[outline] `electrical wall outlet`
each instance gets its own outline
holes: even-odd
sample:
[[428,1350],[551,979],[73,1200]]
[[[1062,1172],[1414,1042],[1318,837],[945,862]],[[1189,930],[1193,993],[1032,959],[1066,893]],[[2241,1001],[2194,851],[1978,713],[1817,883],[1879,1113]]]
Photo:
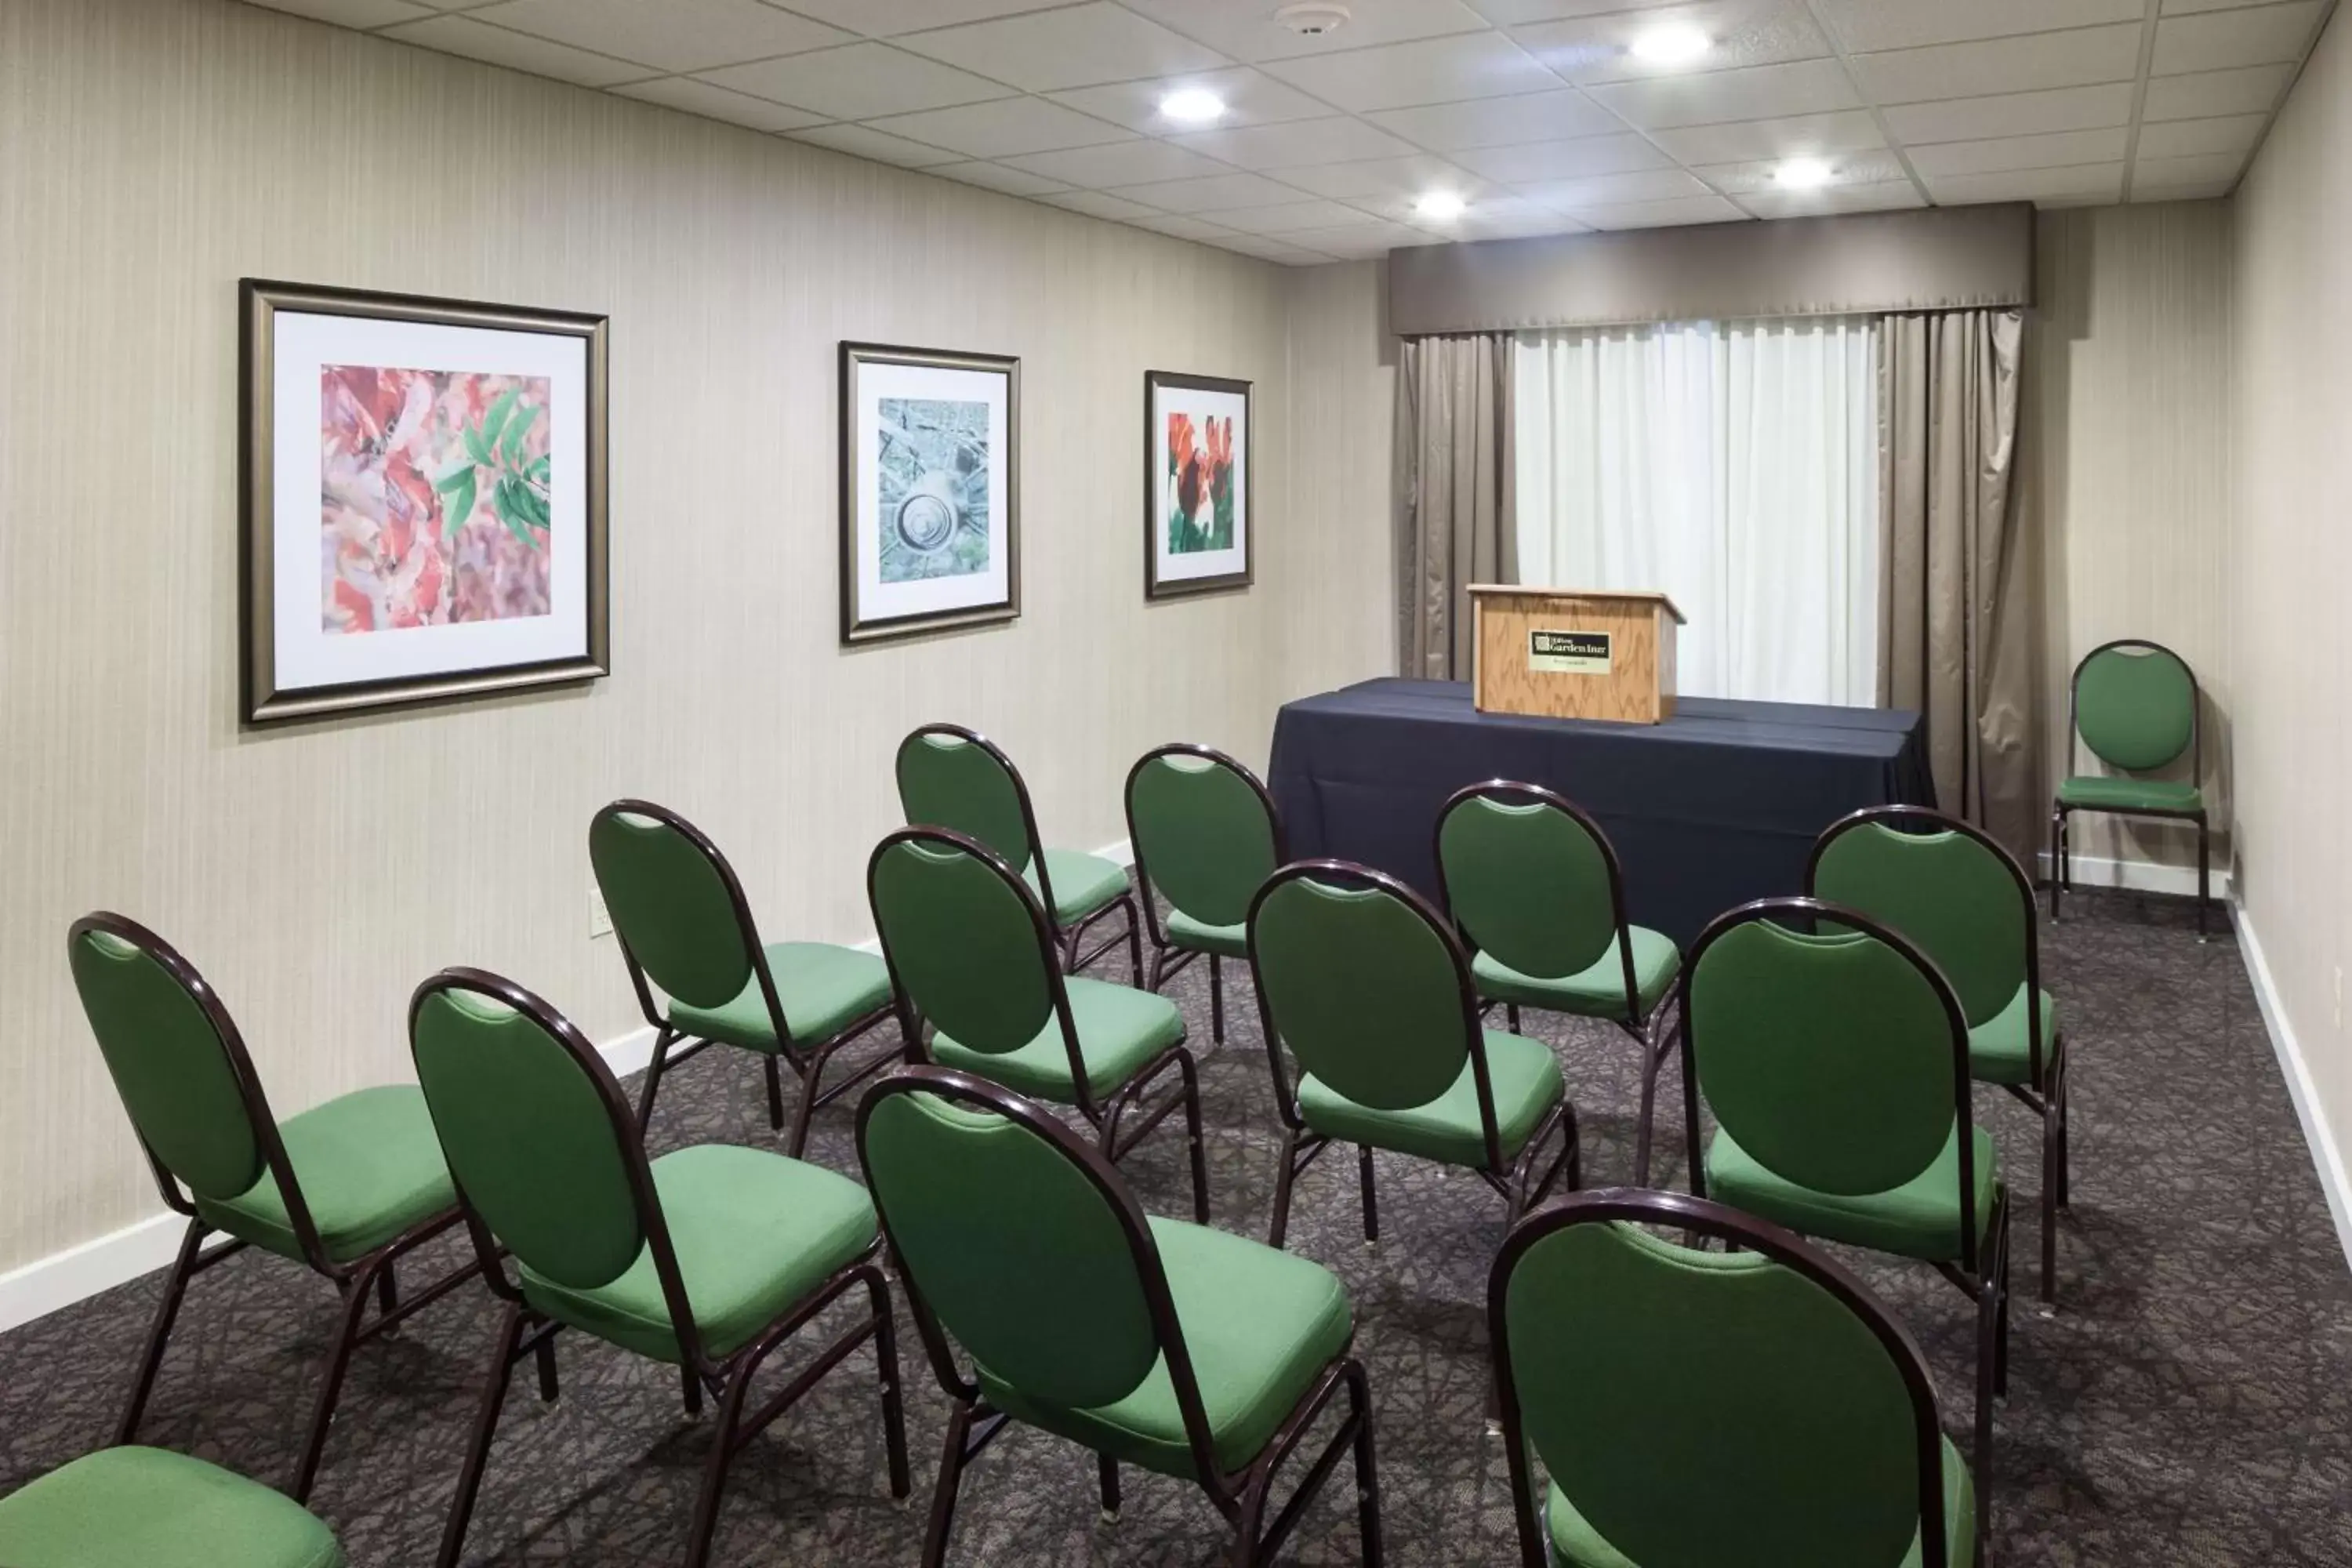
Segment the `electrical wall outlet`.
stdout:
[[613,923],[599,887],[592,878],[589,888],[589,932],[591,939],[610,935],[613,931]]

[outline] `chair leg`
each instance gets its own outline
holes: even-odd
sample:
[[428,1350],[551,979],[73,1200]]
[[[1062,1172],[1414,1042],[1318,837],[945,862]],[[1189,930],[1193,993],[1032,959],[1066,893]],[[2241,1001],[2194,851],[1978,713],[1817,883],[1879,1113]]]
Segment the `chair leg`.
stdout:
[[2210,899],[2210,826],[2202,816],[2198,819],[2199,865],[2197,922],[2198,934],[2200,943],[2208,940],[2208,910]]
[[[816,1103],[822,1075],[834,1052],[843,1042],[837,1042],[833,1047],[815,1051],[799,1082],[800,1099],[785,1144],[785,1152],[796,1161],[803,1156]],[[769,1058],[769,1081],[772,1124],[781,1128],[780,1086],[776,1058]]]
[[690,1525],[686,1568],[703,1568],[709,1558],[730,1462],[737,1441],[737,1429],[751,1378],[750,1366],[742,1364],[729,1377],[712,1436],[702,1484]]
[[1116,1460],[1107,1454],[1097,1453],[1098,1485],[1102,1518],[1105,1522],[1115,1522],[1119,1515],[1121,1504],[1120,1480]]
[[512,1363],[523,1329],[523,1310],[520,1303],[508,1304],[501,1334],[488,1371],[473,1432],[436,1560],[438,1568],[457,1568],[510,1376]]
[[1234,1517],[1235,1540],[1230,1561],[1233,1568],[1260,1568],[1260,1535],[1266,1493],[1271,1482],[1271,1474],[1261,1472],[1253,1478],[1237,1501],[1237,1510]]
[[763,1058],[764,1077],[772,1131],[782,1131],[784,1124],[781,1069],[776,1057],[771,1053]]
[[961,1471],[967,1459],[966,1447],[973,1421],[973,1407],[967,1402],[958,1401],[948,1425],[921,1561],[923,1568],[944,1568],[948,1541],[951,1530]]
[[1347,1373],[1352,1412],[1357,1425],[1354,1452],[1363,1568],[1383,1568],[1384,1548],[1380,1521],[1380,1499],[1368,1382],[1360,1363],[1349,1361]]
[[313,1414],[289,1495],[296,1502],[306,1502],[314,1483],[340,1392],[382,1264],[381,1260],[367,1266],[344,1289],[345,1305],[331,1351],[325,1373],[314,1404]]
[[1654,1110],[1657,1083],[1673,1040],[1673,1034],[1659,1027],[1659,1019],[1654,1014],[1643,1042],[1645,1059],[1635,1154],[1634,1181],[1636,1187],[1648,1187],[1653,1149]]
[[1288,1131],[1278,1157],[1278,1166],[1267,1245],[1278,1249],[1284,1247],[1297,1175],[1297,1156],[1301,1136],[1297,1131]]
[[1187,1135],[1193,1188],[1196,1223],[1206,1226],[1211,1221],[1202,1123],[1196,1069],[1190,1055],[1178,1058],[1183,1089]]
[[895,1323],[887,1278],[878,1267],[868,1269],[866,1279],[876,1333],[876,1357],[890,1488],[893,1498],[903,1502],[911,1493],[911,1479],[907,1446]]
[[1979,1557],[1989,1538],[1991,1489],[1992,1408],[1994,1394],[1998,1312],[1996,1287],[1989,1278],[1978,1287],[1979,1324],[1975,1421],[1971,1465],[1978,1496],[1978,1535]]
[[2042,1106],[2043,1141],[2041,1202],[2041,1300],[2045,1307],[2055,1307],[2059,1172],[2063,1157],[2058,1132],[2060,1112],[2051,1095],[2045,1090]]
[[152,1324],[147,1344],[127,1405],[118,1424],[113,1440],[115,1447],[131,1444],[158,1373],[169,1335],[191,1279],[205,1229],[201,1221],[191,1219]]
[[2050,819],[2050,862],[2048,873],[2050,917],[2054,923],[2060,917],[2061,890],[2063,879],[2063,812],[2053,803]]
[[680,1369],[682,1379],[682,1399],[685,1411],[689,1418],[699,1418],[703,1408],[703,1389],[700,1380],[691,1367],[682,1365]]
[[377,1292],[380,1316],[388,1317],[397,1309],[398,1292],[394,1261],[387,1258],[380,1270],[377,1280]]
[[637,1115],[639,1133],[642,1137],[648,1127],[660,1078],[665,1068],[670,1046],[677,1037],[669,1028],[657,1029],[654,1050],[641,1091]]
[[1213,1012],[1213,1043],[1223,1046],[1225,1038],[1225,1026],[1222,979],[1222,960],[1220,954],[1211,953],[1209,957],[1209,973]]
[[1127,935],[1130,962],[1131,985],[1141,987],[1144,973],[1141,940],[1141,924],[1139,903],[1131,892],[1120,900],[1125,906],[1128,929]]
[[1508,1003],[1506,1007],[1507,1030],[1514,1034],[1519,1033],[1521,1028],[1520,1014],[1518,1005],[1515,1003]]
[[2055,1178],[2057,1205],[2062,1211],[2070,1207],[2070,1102],[2071,1093],[2066,1062],[2063,1055],[2059,1059],[2059,1069],[2053,1076],[2053,1092],[2056,1106],[2057,1158]]
[[1360,1145],[1360,1179],[1364,1237],[1367,1247],[1378,1246],[1379,1237],[1373,1155],[1370,1145]]

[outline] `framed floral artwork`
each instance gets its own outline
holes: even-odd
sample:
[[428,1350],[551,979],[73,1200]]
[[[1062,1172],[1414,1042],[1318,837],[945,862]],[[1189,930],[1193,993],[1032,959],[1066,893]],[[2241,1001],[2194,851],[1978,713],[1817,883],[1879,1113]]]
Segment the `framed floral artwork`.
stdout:
[[255,724],[596,679],[609,672],[606,479],[606,318],[248,279],[242,282],[242,673],[244,720]]
[[1145,585],[1147,599],[1249,586],[1255,574],[1251,500],[1252,383],[1150,371],[1145,378]]
[[1019,488],[1020,362],[1013,358],[845,342],[841,346],[841,641],[853,643],[1011,620],[1019,615]]

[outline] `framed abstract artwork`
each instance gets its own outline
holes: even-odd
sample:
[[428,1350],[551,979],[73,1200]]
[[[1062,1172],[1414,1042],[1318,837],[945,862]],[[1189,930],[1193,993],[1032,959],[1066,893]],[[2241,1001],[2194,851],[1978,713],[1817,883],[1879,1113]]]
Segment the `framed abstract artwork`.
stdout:
[[605,317],[247,279],[242,283],[242,676],[244,720],[255,724],[596,679],[608,673]]
[[1016,358],[845,342],[841,346],[841,640],[852,643],[1013,620],[1019,615],[1019,490],[1020,363]]
[[1247,586],[1254,581],[1254,546],[1251,500],[1252,383],[1151,371],[1145,377],[1145,585],[1147,599]]

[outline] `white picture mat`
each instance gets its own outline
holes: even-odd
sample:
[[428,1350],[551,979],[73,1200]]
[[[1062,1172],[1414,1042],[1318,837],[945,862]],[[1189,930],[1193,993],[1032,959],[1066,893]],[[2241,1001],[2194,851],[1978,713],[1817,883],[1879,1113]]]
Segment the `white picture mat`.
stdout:
[[[856,619],[861,622],[883,621],[1006,604],[1010,600],[1011,500],[1007,464],[1011,378],[1007,372],[859,361],[853,382],[857,405],[851,413],[856,440],[854,475]],[[989,564],[983,572],[887,584],[881,579],[880,402],[887,398],[982,403],[988,406]]]
[[[575,336],[280,310],[274,317],[272,570],[275,688],[284,691],[499,668],[585,656],[588,650],[587,406],[588,342]],[[332,364],[544,377],[550,382],[550,614],[541,616],[348,634],[322,629],[321,372]]]
[[[1154,386],[1150,460],[1153,466],[1152,548],[1155,555],[1155,580],[1161,583],[1240,574],[1248,570],[1249,416],[1247,395],[1241,393],[1159,384]],[[1196,444],[1204,443],[1205,421],[1211,417],[1233,420],[1234,465],[1234,522],[1233,545],[1227,549],[1180,553],[1169,549],[1169,525],[1173,506],[1171,483],[1166,471],[1168,419],[1180,412],[1192,416]]]

